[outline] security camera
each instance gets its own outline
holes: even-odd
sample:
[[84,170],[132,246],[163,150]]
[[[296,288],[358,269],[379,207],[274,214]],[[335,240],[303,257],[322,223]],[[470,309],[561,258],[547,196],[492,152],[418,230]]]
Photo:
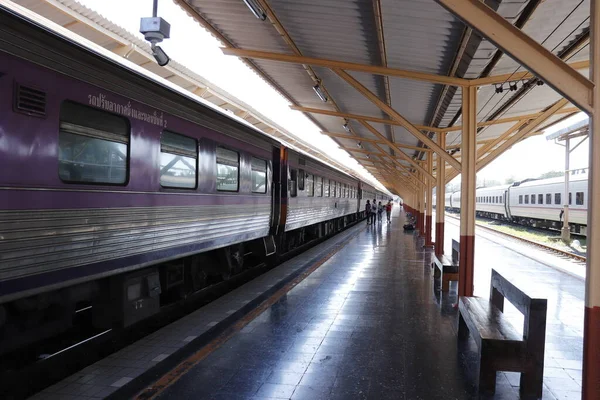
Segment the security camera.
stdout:
[[153,44],[151,47],[152,53],[159,66],[163,66],[167,65],[170,60],[168,56],[161,47]]
[[152,53],[159,65],[163,66],[167,65],[170,59],[164,51],[157,44],[170,36],[170,24],[160,17],[152,16],[154,17],[141,18],[140,32],[144,34],[145,39],[151,43],[151,47]]

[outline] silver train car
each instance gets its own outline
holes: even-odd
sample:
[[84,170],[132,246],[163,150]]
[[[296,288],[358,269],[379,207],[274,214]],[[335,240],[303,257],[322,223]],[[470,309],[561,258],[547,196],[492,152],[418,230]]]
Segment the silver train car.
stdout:
[[[483,217],[509,221],[527,226],[545,229],[559,230],[563,227],[564,177],[556,178],[527,180],[508,185],[485,188],[477,188],[476,193],[476,214]],[[587,218],[588,178],[587,173],[580,173],[569,176],[569,225],[572,233],[583,235],[587,235]],[[460,213],[460,192],[446,193],[445,202],[445,209]]]

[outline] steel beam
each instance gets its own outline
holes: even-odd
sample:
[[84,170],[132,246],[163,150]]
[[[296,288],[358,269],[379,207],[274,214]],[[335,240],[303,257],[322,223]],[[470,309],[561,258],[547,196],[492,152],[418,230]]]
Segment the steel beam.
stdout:
[[[477,162],[477,171],[478,171],[486,166],[511,147],[518,142],[535,129],[568,103],[567,99],[561,99],[551,107],[530,123],[495,149],[485,158]],[[463,155],[463,163],[464,161],[464,153]]]
[[[422,167],[417,163],[410,157],[405,154],[402,150],[393,143],[386,138],[373,127],[365,121],[359,119],[359,123],[367,129],[376,136],[380,138],[385,144],[394,149],[398,151],[396,154],[402,159],[410,163],[414,167],[422,173],[429,180],[434,181],[435,177],[429,172]],[[380,148],[379,146],[376,147]]]
[[[536,76],[528,71],[519,72],[497,75],[470,80],[470,84],[476,86],[480,86],[498,84],[507,82],[516,81],[534,78]],[[589,60],[585,60],[566,64],[570,67],[575,70],[579,70],[589,68],[590,62]]]
[[438,146],[435,142],[408,121],[400,114],[380,99],[373,93],[354,78],[346,72],[340,69],[333,69],[333,71],[345,81],[353,87],[392,118],[398,122],[414,136],[446,160],[450,165],[456,169],[460,169],[460,163],[451,156],[443,149]]
[[236,56],[241,58],[266,60],[289,63],[324,67],[332,69],[342,69],[359,72],[363,72],[385,76],[390,76],[441,84],[457,86],[468,86],[470,82],[466,79],[458,78],[421,72],[404,70],[379,66],[354,63],[336,60],[318,58],[253,50],[240,49],[231,47],[222,48],[223,54]]
[[[387,119],[370,116],[356,114],[346,113],[323,109],[298,106],[293,105],[289,107],[293,110],[300,111],[306,113],[311,113],[332,116],[344,118],[346,119],[361,120],[389,125],[403,126],[401,123],[392,119]],[[420,130],[434,132],[443,131],[443,129],[428,126],[418,125],[413,125]]]
[[572,68],[559,58],[502,17],[480,0],[435,0],[439,3],[521,64],[531,71],[580,108],[589,112],[592,112],[592,90],[594,86],[592,82]]
[[[327,136],[339,138],[364,142],[370,143],[374,143],[385,144],[385,142],[377,139],[367,138],[360,136],[350,135],[342,133],[338,133],[322,131],[320,133]],[[394,145],[399,148],[404,149],[414,150],[418,151],[431,152],[432,150],[428,148],[421,147],[403,144],[403,143],[394,142]]]

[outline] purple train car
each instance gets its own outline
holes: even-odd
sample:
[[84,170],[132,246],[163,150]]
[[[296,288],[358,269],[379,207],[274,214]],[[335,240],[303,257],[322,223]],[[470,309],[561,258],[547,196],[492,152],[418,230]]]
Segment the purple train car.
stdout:
[[99,326],[127,326],[153,315],[165,304],[172,303],[219,280],[224,280],[261,260],[280,256],[313,240],[324,237],[363,217],[360,201],[365,183],[286,147],[252,127],[159,80],[150,79],[96,51],[85,48],[0,6],[0,101],[0,355],[70,328],[76,310],[90,307],[94,323]]

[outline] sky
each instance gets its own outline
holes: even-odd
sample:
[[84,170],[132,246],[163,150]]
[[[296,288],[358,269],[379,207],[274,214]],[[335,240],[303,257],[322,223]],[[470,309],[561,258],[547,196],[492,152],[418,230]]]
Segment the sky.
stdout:
[[[288,130],[323,150],[328,155],[362,175],[374,178],[330,138],[320,134],[320,129],[301,113],[290,109],[287,101],[237,58],[223,55],[220,49],[220,43],[175,4],[170,0],[159,0],[158,14],[171,24],[171,37],[160,44],[170,57],[186,66],[228,92],[251,105],[257,110]],[[585,114],[581,113],[539,136],[529,138],[510,149],[478,174],[478,180],[496,180],[502,183],[509,177],[519,180],[538,177],[542,173],[555,170],[564,170],[564,148],[545,138],[547,134],[583,118]],[[152,0],[77,0],[82,4],[94,10],[113,22],[143,39],[139,32],[140,17],[152,16]],[[571,154],[571,168],[586,168],[588,163],[588,146],[586,142]],[[247,18],[254,18],[249,9]],[[459,176],[453,183],[461,181]]]

